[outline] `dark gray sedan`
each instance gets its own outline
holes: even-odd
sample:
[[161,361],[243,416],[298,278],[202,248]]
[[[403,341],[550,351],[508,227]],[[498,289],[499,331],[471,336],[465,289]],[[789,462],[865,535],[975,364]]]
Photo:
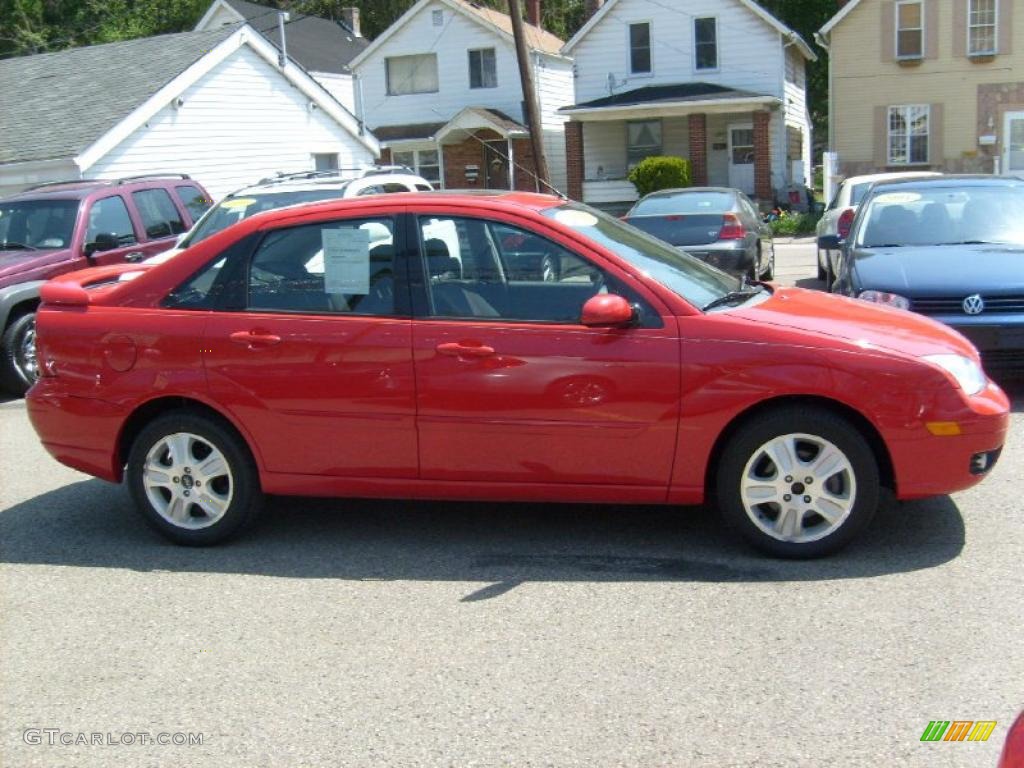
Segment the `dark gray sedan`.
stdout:
[[753,280],[771,280],[774,276],[775,256],[771,228],[762,221],[755,205],[739,190],[727,188],[691,188],[659,191],[645,196],[622,218],[628,223],[724,271]]

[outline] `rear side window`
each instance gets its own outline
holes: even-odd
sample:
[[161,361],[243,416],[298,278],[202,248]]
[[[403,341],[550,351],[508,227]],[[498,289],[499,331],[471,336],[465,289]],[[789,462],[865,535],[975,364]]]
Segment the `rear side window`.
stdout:
[[155,188],[133,192],[132,196],[143,222],[147,237],[151,239],[160,239],[182,233],[186,228],[179,212],[167,191],[161,188]]
[[87,228],[86,243],[95,242],[99,233],[112,235],[120,245],[131,245],[138,241],[125,202],[119,195],[99,199],[92,206],[89,213],[89,223]]
[[252,258],[248,282],[248,308],[255,311],[373,315],[395,315],[395,265],[394,222],[389,219],[362,219],[320,223],[272,231],[266,235]]
[[205,212],[211,206],[212,202],[208,196],[193,185],[180,185],[175,187],[175,192],[180,202],[185,206],[193,222],[197,221]]
[[860,204],[865,195],[872,185],[873,184],[870,182],[853,185],[850,195],[850,205],[855,206]]

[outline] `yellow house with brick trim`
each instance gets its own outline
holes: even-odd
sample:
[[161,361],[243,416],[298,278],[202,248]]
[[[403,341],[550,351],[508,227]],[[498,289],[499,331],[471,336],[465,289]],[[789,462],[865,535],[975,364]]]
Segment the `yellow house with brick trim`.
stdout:
[[949,172],[1024,173],[1024,0],[848,0],[815,37],[829,53],[829,148],[838,155],[839,175],[848,176],[874,171],[929,169]]

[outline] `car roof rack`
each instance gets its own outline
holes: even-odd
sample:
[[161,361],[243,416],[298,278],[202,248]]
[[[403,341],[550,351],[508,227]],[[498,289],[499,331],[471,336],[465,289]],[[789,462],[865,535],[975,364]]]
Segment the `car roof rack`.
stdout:
[[273,176],[263,178],[251,186],[268,185],[300,180],[333,179],[350,181],[371,175],[406,174],[412,174],[416,172],[406,166],[396,165],[388,165],[384,166],[369,166],[341,167],[336,169],[299,171],[287,173],[279,172]]
[[175,178],[185,180],[192,180],[188,174],[180,173],[153,173],[136,175],[115,179],[71,179],[46,182],[29,187],[24,191],[33,191],[46,188],[62,186],[94,186],[113,185],[149,179],[158,179]]

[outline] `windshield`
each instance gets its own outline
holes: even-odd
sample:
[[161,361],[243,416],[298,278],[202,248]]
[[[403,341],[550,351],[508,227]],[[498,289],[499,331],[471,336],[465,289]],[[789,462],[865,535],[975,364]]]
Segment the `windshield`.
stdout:
[[43,199],[0,202],[0,248],[7,250],[23,249],[30,250],[57,249],[70,247],[80,201],[76,199]]
[[732,194],[724,192],[689,192],[676,194],[652,196],[640,201],[629,215],[669,215],[692,214],[719,214],[731,211],[735,208],[735,200]]
[[248,218],[258,213],[293,205],[342,198],[344,193],[344,187],[334,186],[328,189],[279,191],[271,193],[249,194],[226,198],[208,211],[206,215],[197,223],[193,231],[181,244],[183,248],[197,243],[238,222]]
[[975,185],[909,188],[901,185],[898,190],[882,189],[869,198],[857,239],[857,245],[868,248],[911,246],[935,246],[980,243],[1003,243],[1024,244],[1024,187],[997,185],[987,186]]
[[561,206],[543,211],[544,215],[584,235],[638,268],[641,272],[662,284],[695,306],[703,307],[739,288],[737,279],[635,228],[599,211],[577,203],[568,203]]

